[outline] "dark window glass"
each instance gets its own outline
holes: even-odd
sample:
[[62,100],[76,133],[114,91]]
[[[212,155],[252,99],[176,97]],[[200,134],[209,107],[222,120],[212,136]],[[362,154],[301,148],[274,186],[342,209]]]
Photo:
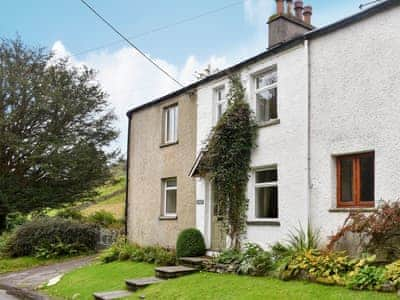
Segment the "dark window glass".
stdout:
[[262,187],[256,188],[256,218],[278,218],[278,189],[275,185],[274,187]]
[[350,157],[349,159],[342,159],[341,162],[341,198],[342,202],[352,202],[353,200],[353,161]]
[[361,157],[360,160],[360,179],[361,190],[360,201],[362,202],[366,202],[373,201],[374,199],[374,160],[372,156],[369,156],[365,157]]
[[257,171],[256,174],[256,183],[261,183],[274,182],[278,181],[278,178],[277,169],[270,169],[272,170]]

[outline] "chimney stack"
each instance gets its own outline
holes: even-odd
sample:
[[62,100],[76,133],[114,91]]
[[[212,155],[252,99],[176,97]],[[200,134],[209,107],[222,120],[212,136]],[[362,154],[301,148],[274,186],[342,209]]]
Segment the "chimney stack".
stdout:
[[282,15],[284,12],[284,5],[283,0],[276,0],[277,10],[277,15]]
[[303,1],[299,0],[296,0],[295,3],[295,12],[296,18],[297,18],[301,20],[303,20]]
[[291,16],[293,15],[293,0],[286,0],[287,4],[287,14]]
[[310,25],[311,25],[312,8],[312,6],[305,6],[304,9],[303,14],[304,18],[304,22]]

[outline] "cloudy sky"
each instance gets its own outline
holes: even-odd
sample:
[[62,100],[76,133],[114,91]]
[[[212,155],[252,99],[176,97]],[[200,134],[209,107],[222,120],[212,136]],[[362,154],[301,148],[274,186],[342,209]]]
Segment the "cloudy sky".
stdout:
[[[86,0],[92,5],[140,48],[182,83],[187,84],[195,80],[194,72],[203,70],[208,64],[220,69],[257,54],[266,48],[267,31],[265,22],[275,9],[275,0],[200,0]],[[78,65],[85,64],[98,70],[98,80],[109,95],[109,100],[119,118],[115,125],[122,132],[115,146],[126,152],[127,126],[126,111],[178,88],[176,84],[163,74],[127,45],[77,0],[3,0],[0,15],[0,37],[5,38],[13,38],[18,34],[28,44],[34,46],[43,46],[53,50],[59,56],[70,56],[71,62]],[[359,11],[358,5],[369,1],[363,0],[309,0],[303,2],[314,6],[313,24],[318,27],[328,24]]]

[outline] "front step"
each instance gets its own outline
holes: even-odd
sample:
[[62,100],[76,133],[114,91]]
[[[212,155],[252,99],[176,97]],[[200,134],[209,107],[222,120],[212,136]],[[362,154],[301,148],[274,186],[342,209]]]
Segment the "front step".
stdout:
[[118,299],[130,296],[134,293],[124,290],[120,290],[122,291],[103,292],[94,293],[93,295],[95,300],[107,300]]
[[158,283],[163,281],[165,280],[155,277],[148,277],[150,278],[133,279],[127,280],[125,281],[127,288],[131,291],[137,291],[138,289],[146,287],[150,285]]
[[171,266],[169,267],[158,267],[155,269],[156,275],[156,277],[163,279],[168,279],[175,278],[191,274],[197,272],[198,270],[194,268],[183,266]]
[[198,269],[202,269],[204,263],[208,261],[209,259],[210,258],[202,257],[181,257],[179,260],[180,263],[184,266]]

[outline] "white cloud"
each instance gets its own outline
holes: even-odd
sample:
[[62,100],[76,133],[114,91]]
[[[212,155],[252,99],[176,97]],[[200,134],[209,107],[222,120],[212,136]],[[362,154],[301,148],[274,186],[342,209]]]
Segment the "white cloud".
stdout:
[[[97,79],[105,90],[109,95],[109,100],[117,115],[118,119],[115,126],[120,130],[121,134],[116,144],[121,149],[122,153],[126,153],[127,127],[127,120],[126,113],[129,109],[137,106],[168,93],[180,87],[179,86],[149,63],[146,59],[129,47],[124,47],[113,52],[105,51],[94,52],[81,60],[74,57],[70,57],[70,62],[74,65],[79,66],[86,65],[98,71]],[[195,71],[200,71],[206,68],[210,64],[213,68],[217,68],[221,69],[227,67],[227,58],[212,56],[205,61],[198,61],[195,56],[189,56],[184,64],[181,68],[161,59],[153,58],[161,67],[185,85],[195,81]],[[55,59],[70,56],[70,53],[61,41],[56,41],[53,46],[52,49],[55,54]]]
[[248,22],[253,25],[257,26],[257,27],[263,24],[265,25],[266,22],[271,15],[273,15],[275,7],[275,0],[246,0],[244,3],[244,7],[245,17]]

